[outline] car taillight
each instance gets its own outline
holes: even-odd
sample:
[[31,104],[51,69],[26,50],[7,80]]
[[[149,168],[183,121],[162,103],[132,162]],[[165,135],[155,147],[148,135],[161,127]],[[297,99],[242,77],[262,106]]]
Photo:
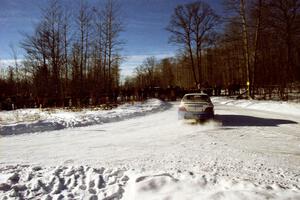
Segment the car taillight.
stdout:
[[184,111],[185,113],[186,109],[184,106],[180,106],[179,109],[179,111]]

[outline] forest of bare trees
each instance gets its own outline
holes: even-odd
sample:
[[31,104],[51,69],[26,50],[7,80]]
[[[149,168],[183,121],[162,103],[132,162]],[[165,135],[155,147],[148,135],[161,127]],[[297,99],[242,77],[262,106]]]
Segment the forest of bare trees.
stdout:
[[253,96],[264,93],[264,99],[267,93],[270,99],[274,91],[280,99],[292,99],[288,96],[288,92],[296,92],[299,99],[300,81],[300,0],[224,0],[224,15],[219,17],[208,4],[200,1],[177,6],[166,29],[171,33],[170,42],[178,44],[179,49],[176,57],[157,61],[155,66],[147,63],[155,58],[146,59],[145,63],[136,68],[136,75],[128,82],[134,82],[139,88],[142,82],[143,87],[152,87],[151,80],[155,79],[156,86],[167,87],[162,82],[167,79],[164,70],[166,60],[170,63],[171,67],[167,77],[172,77],[167,86],[173,87],[201,89],[210,88],[219,92],[220,89],[237,90],[241,88],[247,89],[247,82],[249,86],[249,95]]
[[104,4],[99,1],[99,5],[90,5],[85,1],[79,1],[78,9],[71,13],[66,6],[63,6],[59,0],[50,0],[48,6],[42,10],[43,15],[39,22],[35,27],[34,33],[29,35],[24,35],[24,39],[21,43],[21,47],[25,50],[25,60],[21,63],[9,67],[7,75],[5,79],[1,81],[2,101],[8,101],[17,105],[27,104],[27,106],[60,106],[96,104],[104,98],[112,99],[117,95],[119,84],[119,68],[121,58],[119,54],[122,41],[119,36],[123,28],[120,18],[120,8],[117,2],[113,0],[107,0]]
[[120,6],[115,0],[107,0],[105,5],[90,5],[82,0],[76,12],[71,13],[57,0],[51,0],[43,12],[43,17],[36,26],[34,34],[24,36],[24,40],[20,43],[26,53],[24,61],[9,67],[5,76],[0,76],[1,105],[14,103],[20,107],[23,103],[17,102],[25,99],[27,106],[62,106],[96,104],[105,101],[112,101],[119,95],[121,90],[126,92],[130,89],[132,95],[151,88],[171,88],[194,89],[213,88],[219,96],[220,90],[231,89],[249,88],[249,94],[252,98],[261,93],[270,95],[275,90],[281,99],[290,99],[287,91],[295,91],[299,93],[300,87],[300,0],[223,0],[224,13],[216,13],[209,4],[199,1],[178,5],[175,9],[165,30],[170,33],[170,42],[179,46],[175,57],[158,60],[154,57],[147,58],[141,65],[136,67],[134,75],[125,79],[124,84],[120,86],[120,65],[122,58],[120,54],[122,43],[119,36],[123,29],[123,23],[120,18]]

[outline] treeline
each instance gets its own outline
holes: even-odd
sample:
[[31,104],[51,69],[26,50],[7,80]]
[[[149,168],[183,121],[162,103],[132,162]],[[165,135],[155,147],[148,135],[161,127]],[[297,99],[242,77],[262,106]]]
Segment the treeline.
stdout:
[[225,0],[223,4],[226,12],[223,16],[217,15],[210,5],[200,1],[176,6],[167,29],[170,33],[170,42],[177,44],[180,48],[177,55],[170,59],[164,59],[155,63],[153,58],[149,58],[140,66],[136,68],[135,76],[126,81],[139,87],[149,87],[158,86],[164,88],[166,84],[170,87],[193,88],[198,89],[210,87],[220,89],[229,89],[247,88],[248,81],[250,95],[253,97],[263,90],[270,92],[277,89],[281,99],[286,99],[287,88],[294,88],[299,94],[300,70],[300,0]]
[[119,37],[123,27],[120,14],[120,7],[117,1],[112,0],[108,0],[104,3],[99,1],[94,5],[89,4],[84,0],[76,2],[77,7],[73,9],[58,0],[50,0],[48,6],[42,10],[42,16],[39,22],[35,27],[34,33],[29,35],[24,35],[24,39],[21,43],[21,47],[25,50],[25,59],[22,63],[18,63],[16,58],[15,66],[10,66],[6,77],[0,81],[2,104],[10,104],[12,101],[17,107],[30,106],[79,106],[85,104],[96,104],[104,98],[115,98],[119,88],[119,69],[121,58],[119,53],[122,42]]
[[170,42],[179,46],[175,57],[158,60],[153,57],[147,58],[141,65],[136,68],[133,76],[126,78],[124,85],[120,86],[120,78],[119,69],[121,60],[120,51],[123,43],[119,36],[123,29],[119,6],[116,0],[97,1],[98,5],[92,5],[83,0],[79,1],[76,8],[72,11],[58,0],[50,0],[48,7],[42,10],[43,14],[40,21],[36,26],[33,34],[25,35],[21,45],[25,52],[25,60],[19,64],[14,48],[12,50],[16,63],[7,69],[6,76],[0,77],[0,103],[9,105],[14,104],[18,107],[29,106],[77,106],[112,101],[119,95],[121,90],[125,96],[137,96],[145,91],[155,92],[158,88],[164,89],[171,88],[191,89],[198,90],[213,87],[217,95],[224,89],[235,92],[242,88],[249,89],[249,93],[253,98],[257,94],[263,92],[272,93],[275,89],[281,99],[287,99],[287,91],[296,91],[299,97],[300,81],[300,0],[223,0],[224,12],[222,16],[214,11],[209,4],[200,1],[179,5],[175,9],[166,28],[170,35]]

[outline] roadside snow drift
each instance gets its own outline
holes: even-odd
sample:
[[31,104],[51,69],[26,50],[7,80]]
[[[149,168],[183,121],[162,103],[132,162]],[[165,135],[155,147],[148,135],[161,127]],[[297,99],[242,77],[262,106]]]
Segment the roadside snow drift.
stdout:
[[79,127],[118,121],[155,112],[164,110],[169,108],[169,104],[164,102],[157,99],[150,99],[142,103],[140,101],[133,104],[125,104],[111,110],[91,110],[85,109],[79,112],[69,111],[61,109],[54,109],[50,111],[45,111],[37,109],[23,109],[12,111],[6,111],[0,112],[0,135],[9,135],[27,133],[42,132],[47,131],[58,130],[71,127]]
[[223,105],[236,106],[244,108],[251,109],[266,111],[278,113],[282,114],[295,115],[300,116],[300,105],[299,103],[289,102],[278,101],[264,100],[247,100],[239,99],[241,100],[232,99],[224,97],[213,97],[212,99],[213,103],[218,103]]
[[167,199],[171,200],[216,199],[236,200],[259,199],[276,199],[280,200],[289,199],[300,199],[300,188],[296,186],[285,187],[275,183],[270,185],[256,184],[243,180],[232,180],[208,174],[195,174],[190,171],[179,171],[168,173],[153,173],[137,172],[133,170],[119,169],[92,168],[87,166],[79,166],[75,167],[71,166],[52,167],[44,168],[37,166],[33,167],[16,165],[18,166],[9,166],[1,169],[0,180],[0,195],[1,199],[89,199],[116,200],[120,199],[129,200],[140,200]]

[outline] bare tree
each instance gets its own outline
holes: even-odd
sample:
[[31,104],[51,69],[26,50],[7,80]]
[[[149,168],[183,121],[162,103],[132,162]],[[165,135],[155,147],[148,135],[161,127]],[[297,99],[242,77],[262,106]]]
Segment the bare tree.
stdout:
[[112,66],[120,61],[120,57],[118,55],[122,42],[119,38],[120,34],[123,30],[123,24],[121,23],[120,14],[120,9],[119,5],[116,0],[107,0],[105,7],[103,11],[103,17],[104,21],[103,25],[104,31],[103,30],[105,41],[106,47],[105,56],[107,56],[107,60],[108,74],[108,92],[109,94],[112,90]]
[[[35,74],[37,87],[41,88],[39,84],[43,85],[44,89],[37,93],[42,93],[46,90],[45,94],[53,100],[53,104],[57,105],[61,104],[61,70],[64,63],[63,50],[63,44],[62,40],[63,36],[62,32],[63,28],[62,19],[62,12],[61,7],[58,0],[51,0],[48,8],[45,9],[43,13],[43,17],[41,21],[38,25],[34,36],[29,36],[27,35],[25,39],[22,43],[22,45],[26,52],[26,56],[32,65],[33,74]],[[48,78],[50,78],[50,84],[47,83]]]
[[89,46],[91,30],[91,11],[89,6],[85,0],[80,0],[80,4],[79,11],[78,15],[76,16],[76,20],[78,31],[79,31],[78,38],[77,42],[78,42],[80,48],[79,65],[80,81],[81,85],[80,90],[81,95],[85,95],[85,80],[87,73],[87,68],[89,52]]
[[[251,86],[252,87],[251,89],[252,93],[254,89],[254,85],[256,84],[255,79],[257,66],[258,58],[258,54],[259,42],[262,26],[262,19],[263,13],[262,15],[264,4],[263,0],[258,0],[255,2],[254,9],[255,27],[254,46],[253,65],[252,73]],[[251,94],[252,97],[255,95]]]
[[180,5],[176,7],[174,12],[171,18],[171,20],[167,29],[172,34],[170,38],[170,42],[171,42],[183,45],[183,47],[188,53],[190,59],[192,72],[193,72],[193,76],[196,86],[199,82],[197,79],[195,65],[193,50],[192,31],[192,16],[190,12],[188,10],[187,6],[181,5]]
[[192,27],[194,40],[196,44],[196,53],[197,63],[198,75],[200,84],[202,83],[203,78],[202,73],[203,69],[202,64],[202,52],[205,48],[209,47],[214,39],[213,29],[217,26],[219,22],[219,18],[210,7],[209,5],[204,3],[199,2],[195,2],[197,3],[191,4],[191,9],[193,17],[193,25]]
[[[70,49],[71,39],[71,28],[72,28],[70,24],[70,13],[65,6],[64,9],[62,19],[62,30],[63,56],[64,74],[63,96],[64,100],[68,94],[69,78],[69,74],[70,68],[69,70],[70,65],[69,58]],[[63,74],[60,75],[63,77]]]
[[246,74],[246,78],[245,82],[248,86],[248,97],[250,97],[250,92],[251,94],[250,87],[250,79],[251,81],[250,74],[250,57],[249,36],[249,29],[247,8],[246,1],[244,0],[225,0],[225,4],[227,9],[236,14],[234,16],[229,19],[230,23],[234,23],[239,26],[240,26],[241,32],[241,37],[243,46],[244,66]]
[[[209,35],[218,24],[219,18],[208,4],[200,1],[196,2],[177,6],[171,18],[169,25],[166,29],[172,34],[169,41],[182,45],[188,54],[190,59],[194,80],[197,85],[202,82],[202,68],[201,63],[202,55],[202,51],[205,45],[207,45],[209,40]],[[198,70],[198,79],[196,74]]]
[[250,72],[249,53],[249,39],[248,32],[249,34],[247,22],[246,15],[245,1],[243,0],[241,0],[239,1],[240,5],[240,9],[239,11],[241,19],[242,24],[243,40],[243,45],[245,61],[246,77],[246,81],[248,88],[248,97],[250,97],[250,76]]

